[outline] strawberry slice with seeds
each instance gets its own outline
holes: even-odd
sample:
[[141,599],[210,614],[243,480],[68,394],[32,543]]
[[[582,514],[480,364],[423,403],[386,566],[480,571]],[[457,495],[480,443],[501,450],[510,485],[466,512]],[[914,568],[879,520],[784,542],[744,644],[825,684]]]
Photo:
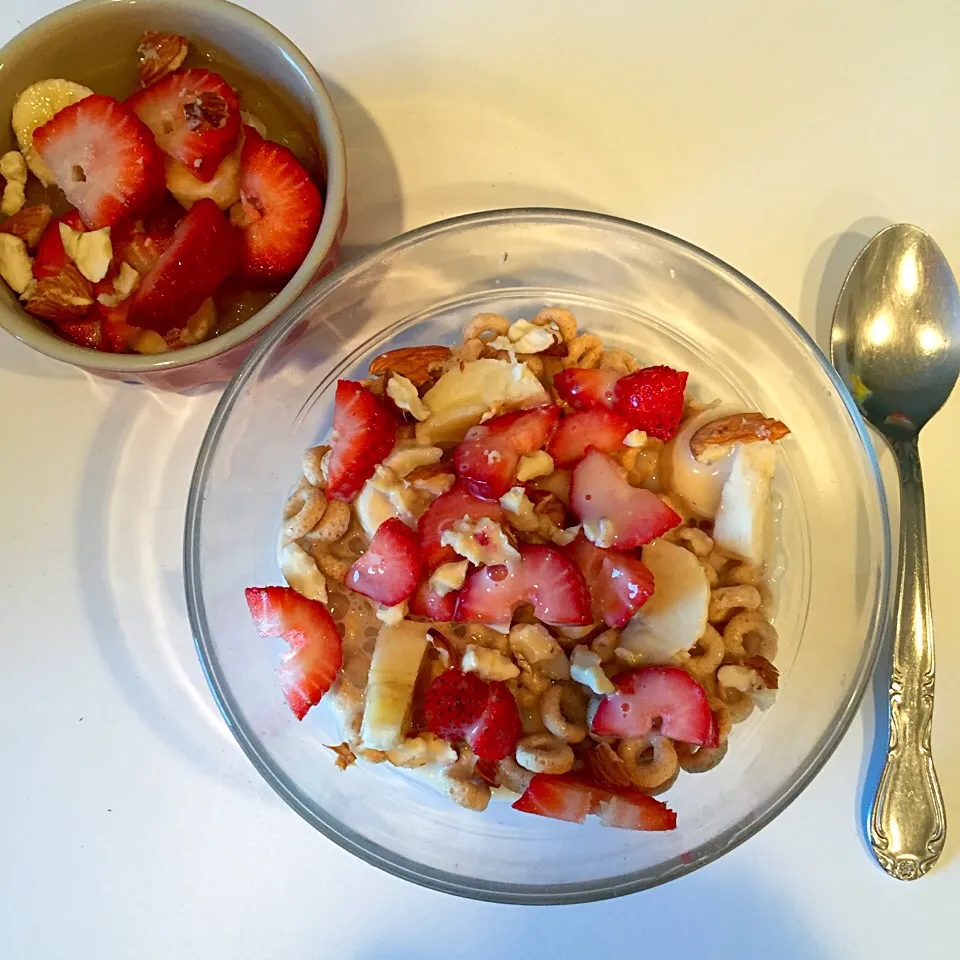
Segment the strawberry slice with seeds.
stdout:
[[612,408],[614,404],[614,387],[620,375],[610,370],[569,368],[555,375],[553,379],[553,385],[562,399],[574,409],[581,410],[600,408]]
[[438,736],[452,742],[465,740],[479,759],[490,761],[500,760],[512,753],[522,733],[522,725],[516,702],[506,685],[501,681],[486,682],[474,674],[449,669],[435,677],[424,694],[423,712],[427,727]]
[[597,812],[601,822],[604,826],[641,831],[668,831],[676,828],[677,816],[665,803],[639,791],[616,791],[602,801]]
[[314,241],[322,218],[323,202],[319,191],[306,170],[287,147],[264,139],[251,127],[245,127],[239,174],[239,201],[230,210],[230,221],[243,230],[244,246],[242,272],[247,279],[257,283],[275,285],[286,281],[302,264]]
[[206,197],[193,205],[176,227],[169,244],[136,290],[129,319],[133,325],[150,329],[165,334],[175,327],[183,327],[186,322],[236,268],[240,255],[240,239],[237,231],[227,220],[214,202]]
[[456,561],[459,557],[453,547],[440,545],[442,534],[455,522],[465,518],[476,519],[486,517],[500,524],[504,517],[504,510],[498,501],[487,501],[474,496],[461,484],[455,484],[451,489],[436,499],[419,519],[418,528],[421,555],[426,569],[432,570],[444,563]]
[[204,181],[211,180],[220,162],[236,147],[241,131],[240,107],[229,84],[219,75],[203,69],[174,71],[128,99],[128,106],[152,132],[160,149],[184,165],[198,178]]
[[84,232],[86,228],[78,211],[72,210],[66,214],[52,221],[44,231],[38,244],[33,265],[33,276],[38,280],[48,277],[56,276],[68,263],[72,263],[63,246],[59,225],[61,222],[79,232]]
[[607,455],[591,449],[574,469],[571,478],[570,507],[582,522],[585,535],[598,546],[631,549],[645,544],[680,524],[682,518],[650,490],[631,486],[626,479],[624,471]]
[[408,617],[427,620],[434,622],[452,622],[455,616],[457,597],[457,591],[452,591],[442,596],[431,587],[428,580],[424,580],[418,586],[416,590],[409,600]]
[[555,775],[535,774],[522,796],[512,804],[513,809],[523,812],[574,823],[583,823],[600,805],[607,795],[606,791],[574,774]]
[[541,546],[520,546],[520,563],[511,566],[501,565],[487,566],[470,571],[458,596],[456,620],[483,623],[503,628],[509,626],[516,606],[530,602],[538,619],[547,625],[589,625],[592,621],[590,595],[583,576],[572,560],[553,547]]
[[352,564],[345,578],[345,586],[385,606],[393,606],[407,599],[415,590],[422,571],[416,534],[400,519],[393,517],[383,522],[377,529],[366,551]]
[[107,349],[104,339],[101,321],[96,318],[75,321],[57,320],[52,321],[58,333],[65,339],[79,346],[102,351]]
[[253,620],[261,637],[275,637],[283,639],[290,647],[277,672],[286,699],[295,716],[302,720],[311,707],[318,703],[333,682],[342,664],[342,638],[331,615],[322,604],[304,597],[289,587],[247,587],[245,596]]
[[56,182],[68,200],[79,212],[87,228],[94,229],[109,226],[157,201],[164,190],[163,158],[149,130],[126,105],[108,96],[92,95],[65,108],[33,133],[34,147],[53,173]]
[[603,736],[630,738],[643,737],[652,730],[655,723],[659,719],[661,734],[683,742],[710,747],[717,747],[717,729],[709,704],[709,696],[703,686],[679,667],[647,666],[618,675],[614,681],[615,692],[605,696],[595,714],[591,728],[593,733]]
[[581,459],[590,445],[601,452],[612,453],[622,449],[624,437],[633,429],[627,420],[613,411],[603,407],[576,412],[562,419],[546,450],[558,466],[567,466]]
[[614,389],[614,408],[636,429],[646,432],[650,436],[667,442],[676,434],[682,417],[684,405],[684,393],[688,374],[663,365],[644,368],[622,377],[617,382]]
[[547,443],[559,419],[560,411],[556,405],[545,405],[534,409],[500,415],[468,430],[463,441],[457,447],[454,454],[455,469],[462,482],[476,496],[490,500],[498,500],[516,482],[516,470],[520,457],[538,450]]
[[373,475],[374,469],[393,448],[396,439],[397,421],[389,407],[359,383],[341,379],[337,384],[335,399],[333,441],[327,471],[327,496],[347,502],[351,501],[369,477]]

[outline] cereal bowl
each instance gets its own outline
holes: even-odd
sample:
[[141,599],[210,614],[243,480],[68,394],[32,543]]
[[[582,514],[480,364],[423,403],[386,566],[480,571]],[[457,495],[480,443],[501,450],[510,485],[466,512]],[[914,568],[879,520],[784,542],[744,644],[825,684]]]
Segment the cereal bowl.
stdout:
[[[465,896],[514,903],[567,903],[617,896],[664,882],[704,865],[740,844],[783,810],[812,779],[846,731],[870,675],[888,614],[891,536],[876,460],[861,421],[830,365],[797,323],[770,297],[726,264],[688,243],[645,226],[597,214],[533,209],[488,212],[450,220],[413,231],[337,272],[296,305],[256,348],[229,386],[210,424],[194,474],[185,529],[185,576],[189,612],[200,657],[218,705],[242,747],[269,784],[308,822],[346,849],[387,871],[427,886]],[[473,314],[490,311],[512,319],[531,316],[545,305],[568,308],[586,329],[648,362],[688,370],[692,394],[705,402],[720,397],[775,415],[793,428],[775,480],[776,532],[771,557],[781,687],[776,704],[736,726],[724,761],[706,774],[680,776],[666,796],[678,819],[676,831],[638,833],[526,816],[495,800],[482,814],[456,807],[417,777],[383,764],[336,769],[329,747],[341,740],[333,712],[323,700],[299,723],[286,706],[274,675],[281,644],[257,638],[242,593],[251,584],[281,582],[276,557],[280,510],[300,469],[300,454],[329,431],[337,378],[362,379],[372,359],[390,348],[456,343]]]
[[[246,95],[244,108],[262,116],[270,138],[283,142],[305,163],[315,180],[322,181],[323,213],[317,234],[301,265],[274,297],[246,304],[235,325],[203,342],[158,354],[109,353],[74,344],[56,335],[43,321],[27,313],[7,284],[0,285],[0,326],[35,350],[99,376],[178,390],[225,381],[234,373],[261,332],[274,322],[312,282],[333,270],[339,262],[339,243],[346,225],[345,148],[333,105],[315,68],[289,39],[260,17],[225,0],[84,0],[55,12],[27,28],[0,51],[0,113],[5,119],[0,138],[0,154],[17,146],[9,122],[14,102],[27,86],[50,77],[64,77],[121,100],[132,92],[136,77],[136,51],[140,36],[147,30],[184,34],[192,44],[186,67],[209,66]],[[91,58],[90,50],[107,51]]]

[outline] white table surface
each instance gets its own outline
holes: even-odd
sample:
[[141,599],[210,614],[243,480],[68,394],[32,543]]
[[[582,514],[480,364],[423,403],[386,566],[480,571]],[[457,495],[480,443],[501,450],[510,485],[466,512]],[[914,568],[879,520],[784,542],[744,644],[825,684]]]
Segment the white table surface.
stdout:
[[[960,392],[923,435],[938,655],[938,694],[934,747],[953,830],[935,872],[912,885],[891,880],[876,866],[864,843],[861,793],[878,726],[869,696],[837,752],[806,792],[770,826],[721,861],[661,888],[615,901],[563,908],[516,908],[459,900],[396,880],[349,856],[304,823],[264,784],[232,740],[213,704],[194,654],[181,588],[181,530],[189,476],[216,394],[187,398],[97,381],[4,338],[0,347],[0,611],[0,958],[348,958],[352,960],[611,955],[852,958],[907,951],[931,957],[957,956],[960,910],[960,627],[951,607],[959,571],[960,512],[954,495]],[[350,177],[348,255],[429,220],[485,208],[542,203],[607,211],[655,225],[698,243],[752,276],[823,341],[835,295],[863,235],[892,220],[913,220],[928,229],[960,268],[960,71],[957,60],[960,8],[953,4],[817,0],[795,5],[754,0],[617,2],[252,0],[250,5],[295,39],[327,80],[346,132]],[[0,42],[59,4],[52,0],[5,0],[0,7]]]

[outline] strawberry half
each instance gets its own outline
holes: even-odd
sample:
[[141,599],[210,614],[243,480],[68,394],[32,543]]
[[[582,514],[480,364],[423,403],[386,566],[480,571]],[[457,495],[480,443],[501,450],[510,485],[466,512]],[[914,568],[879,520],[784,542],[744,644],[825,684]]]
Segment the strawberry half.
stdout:
[[330,687],[342,664],[342,638],[331,615],[321,603],[307,599],[289,587],[247,587],[245,596],[253,620],[261,637],[279,637],[289,645],[289,652],[285,655],[277,672],[287,702],[297,718],[302,719]]
[[106,96],[92,95],[65,108],[33,133],[34,147],[53,173],[55,180],[67,199],[79,212],[86,226],[93,229],[109,226],[157,201],[164,188],[163,159],[149,130],[125,104]]
[[573,413],[562,419],[546,450],[558,466],[567,466],[581,459],[590,445],[601,452],[612,453],[622,449],[624,437],[633,429],[627,420],[613,411],[602,407]]
[[450,669],[435,677],[424,694],[423,712],[427,727],[438,736],[449,741],[465,740],[478,758],[489,761],[500,760],[512,753],[522,733],[522,725],[516,702],[506,685],[500,681],[486,682],[473,674]]
[[240,236],[211,199],[204,198],[193,205],[176,227],[169,244],[136,290],[130,312],[130,321],[133,325],[150,329],[166,335],[172,328],[185,326],[187,320],[236,268],[240,255]]
[[477,622],[506,628],[510,625],[515,608],[522,603],[531,603],[538,620],[549,625],[589,625],[592,621],[590,596],[582,573],[570,559],[552,546],[520,546],[520,562],[512,567],[503,565],[487,566],[473,570],[469,573],[459,594],[456,615],[456,621]]
[[306,170],[287,147],[264,139],[251,127],[245,127],[239,174],[239,202],[230,209],[230,221],[243,230],[244,246],[242,272],[247,279],[257,283],[275,285],[286,281],[302,264],[314,241],[322,218],[323,202],[319,191]]
[[625,738],[644,737],[659,719],[661,734],[683,742],[710,747],[717,747],[717,728],[710,708],[708,694],[702,685],[679,667],[647,666],[618,675],[614,680],[615,692],[605,696],[596,711],[591,728],[596,735]]
[[457,592],[453,591],[442,596],[430,587],[429,580],[423,580],[409,599],[408,617],[427,620],[434,622],[452,622],[455,616],[457,597]]
[[72,210],[66,214],[52,221],[45,230],[38,244],[33,265],[33,277],[38,280],[55,276],[71,261],[64,249],[59,228],[61,222],[79,232],[87,230],[77,210]]
[[583,410],[603,407],[612,408],[614,404],[614,387],[620,375],[610,370],[569,368],[555,375],[553,379],[553,385],[563,400],[576,410]]
[[651,366],[622,377],[617,381],[614,391],[614,406],[630,423],[632,427],[646,432],[650,436],[667,442],[676,434],[682,417],[684,405],[684,393],[688,374],[666,366]]
[[352,590],[385,606],[393,606],[407,599],[415,590],[422,571],[416,534],[400,519],[391,516],[378,527],[366,551],[352,564],[345,578],[345,585]]
[[210,181],[222,159],[237,145],[241,130],[239,105],[229,84],[219,75],[203,69],[177,70],[130,97],[127,102],[128,106],[152,132],[160,149],[184,165],[198,178],[204,181]]
[[602,546],[623,549],[631,549],[645,544],[680,524],[682,518],[650,490],[631,486],[626,480],[624,472],[610,457],[596,450],[590,450],[574,469],[571,477],[570,506],[584,525],[584,534]]
[[676,828],[677,816],[665,803],[639,791],[615,791],[603,800],[597,812],[601,822],[604,826],[641,831],[668,831]]
[[528,410],[501,415],[468,430],[463,441],[455,448],[454,459],[455,470],[467,489],[479,497],[490,500],[497,500],[515,484],[517,467],[520,457],[538,450],[547,443],[559,419],[560,411],[556,405],[547,405]]
[[389,407],[359,383],[339,379],[336,390],[334,416],[334,435],[327,472],[327,496],[349,503],[373,473],[375,468],[392,449],[396,439],[397,421]]
[[498,501],[487,501],[476,497],[460,484],[455,484],[451,489],[436,499],[419,519],[418,526],[421,556],[427,570],[432,570],[444,563],[456,561],[459,557],[453,547],[440,545],[442,534],[455,522],[466,517],[473,519],[487,517],[500,524],[504,517],[504,510]]

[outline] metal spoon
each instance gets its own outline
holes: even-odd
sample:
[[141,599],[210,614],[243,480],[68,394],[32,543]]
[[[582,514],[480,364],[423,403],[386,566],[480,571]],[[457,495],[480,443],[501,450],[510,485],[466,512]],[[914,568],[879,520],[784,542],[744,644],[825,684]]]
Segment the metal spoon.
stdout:
[[865,418],[886,437],[896,458],[901,486],[900,553],[892,675],[890,689],[890,735],[888,753],[872,811],[869,836],[877,859],[889,874],[904,881],[923,876],[939,858],[945,839],[945,811],[930,749],[934,692],[934,658],[923,487],[918,449],[918,432],[946,401],[960,373],[960,296],[952,271],[937,244],[918,227],[897,223],[881,231],[864,248],[848,273],[835,311],[831,336],[831,358]]

